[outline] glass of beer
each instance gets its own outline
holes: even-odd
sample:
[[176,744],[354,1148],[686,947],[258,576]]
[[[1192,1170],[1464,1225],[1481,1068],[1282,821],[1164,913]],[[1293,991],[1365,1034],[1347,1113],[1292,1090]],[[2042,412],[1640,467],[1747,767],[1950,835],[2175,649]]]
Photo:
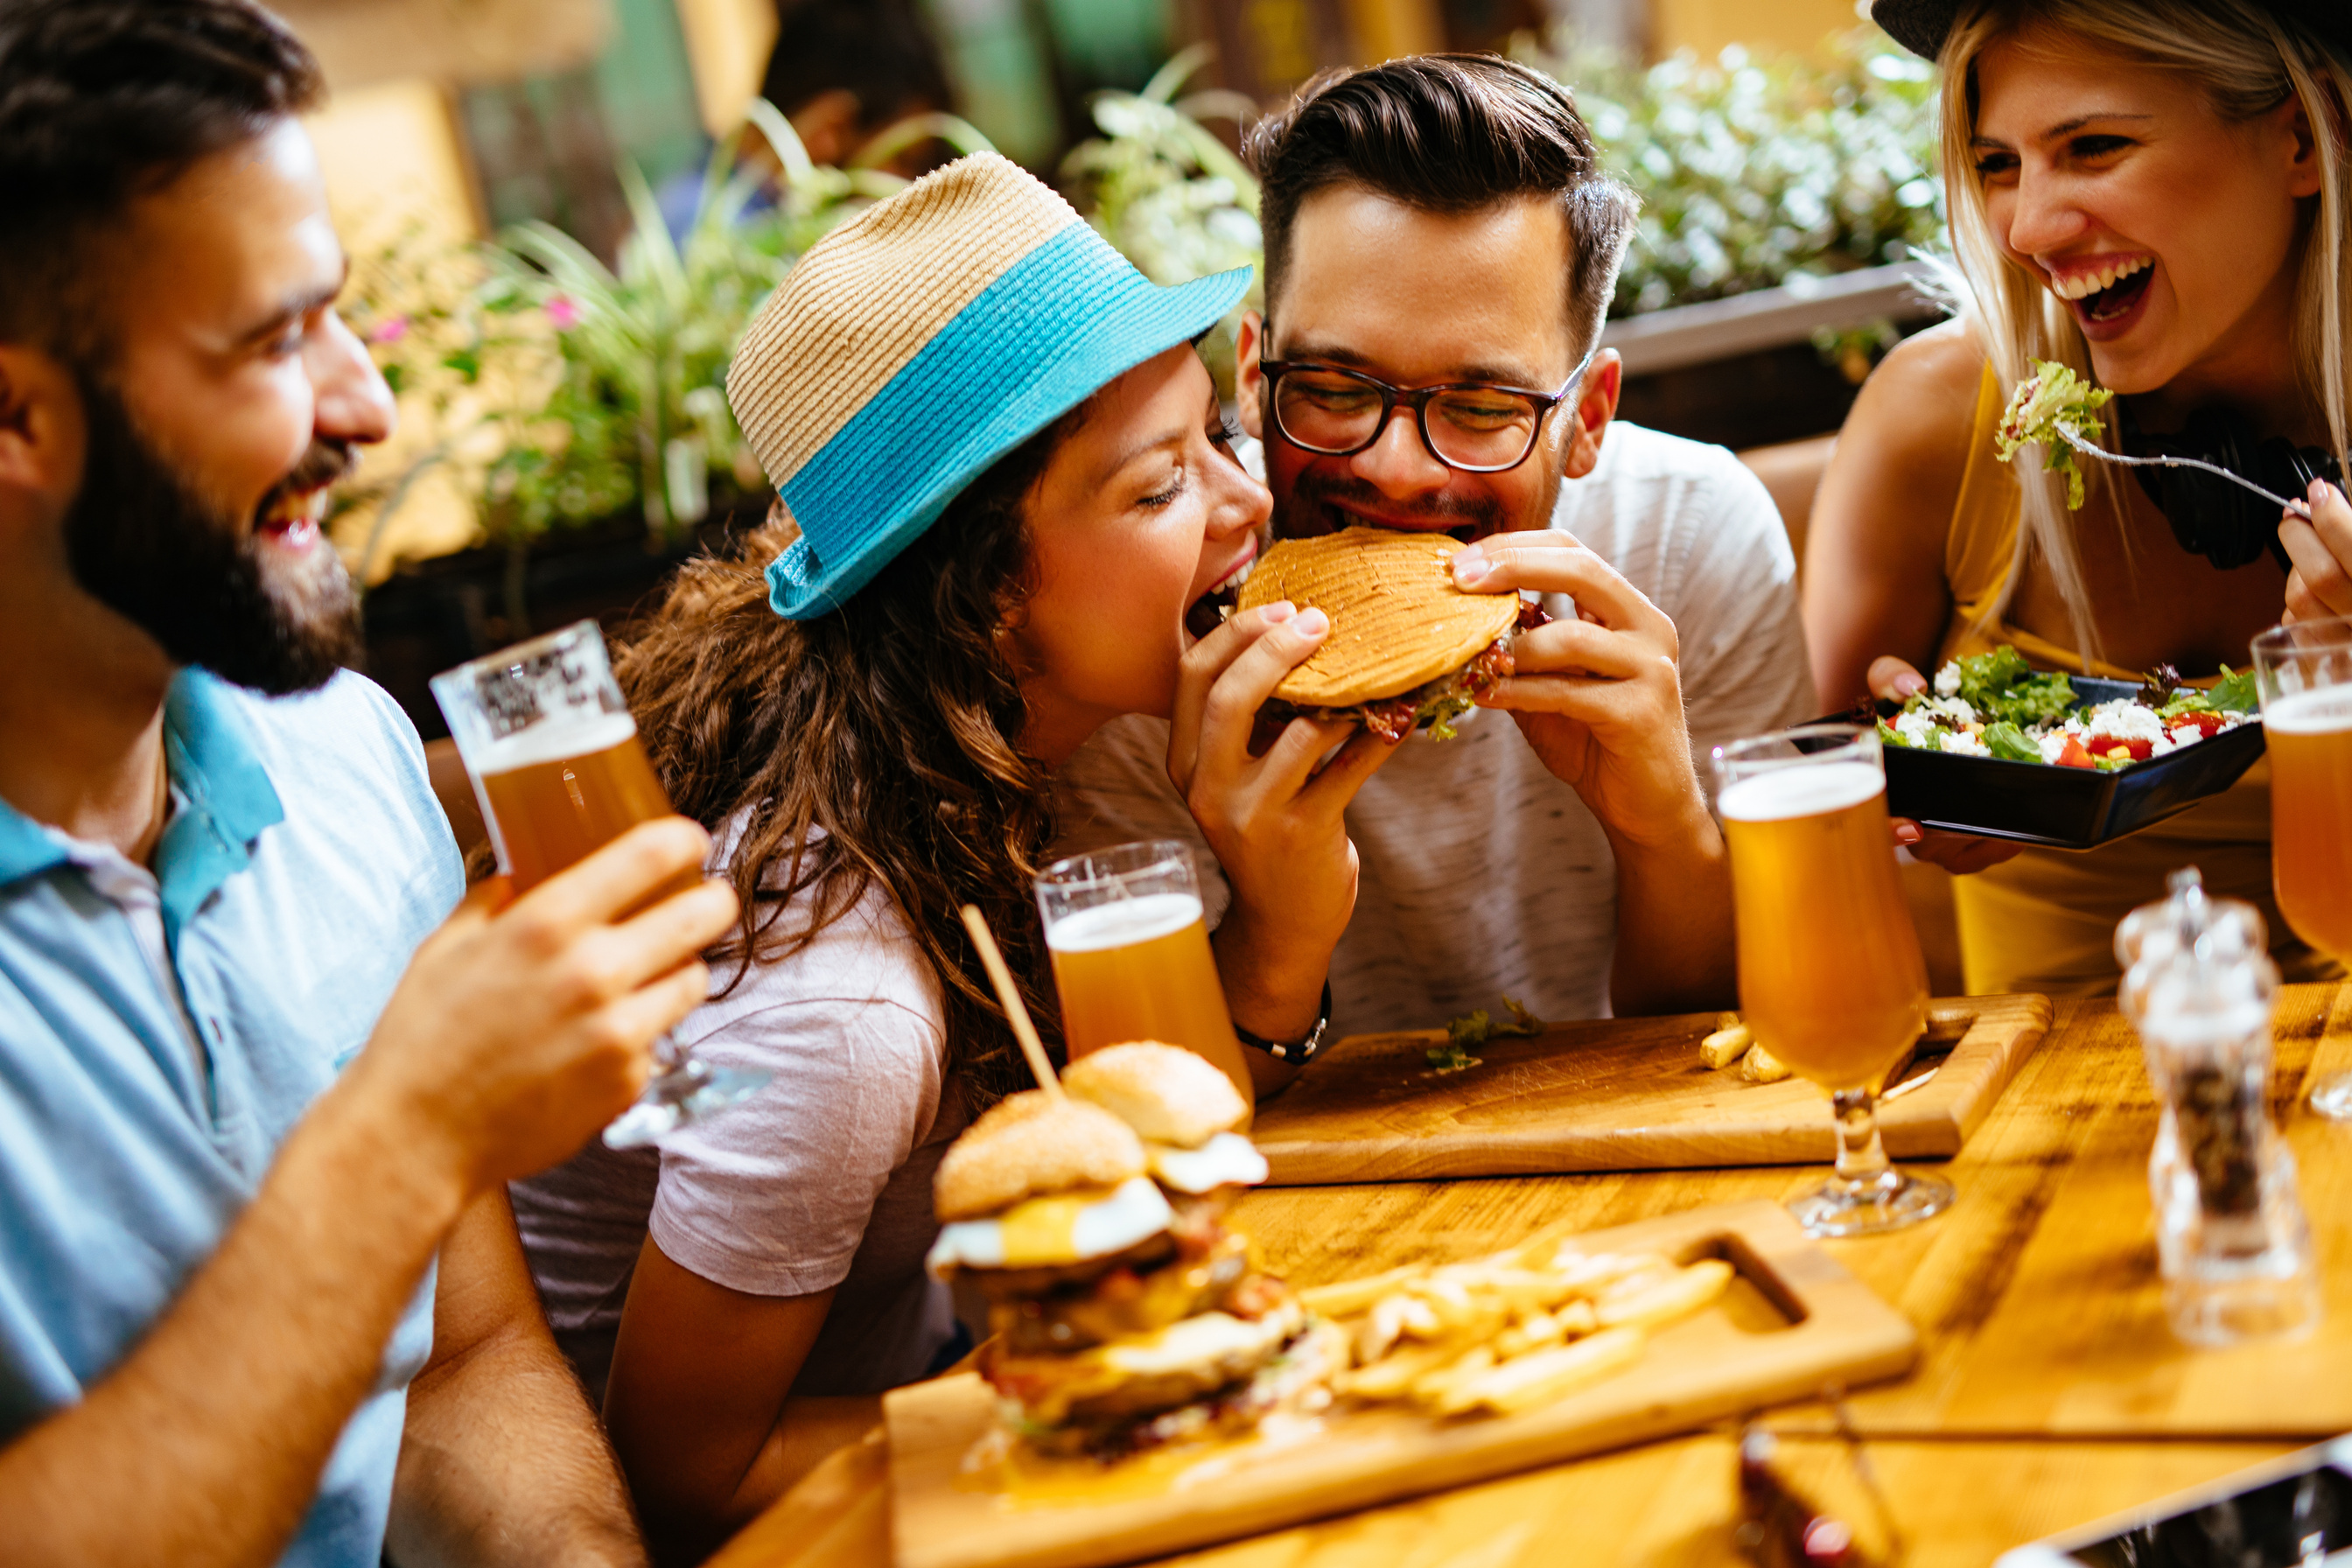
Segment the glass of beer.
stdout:
[[1822,723],[1716,748],[1719,808],[1731,857],[1741,1011],[1759,1047],[1831,1095],[1837,1143],[1836,1173],[1822,1186],[1789,1205],[1809,1234],[1832,1237],[1873,1234],[1916,1223],[1947,1208],[1956,1194],[1948,1181],[1895,1170],[1887,1161],[1875,1122],[1874,1104],[1885,1077],[1925,1028],[1928,994],[1924,961],[1901,887],[1887,811],[1880,742],[1874,729]]
[[1227,1073],[1248,1103],[1255,1101],[1250,1074],[1232,1024],[1210,946],[1192,849],[1180,841],[1130,843],[1056,861],[1036,879],[1035,888],[1062,1010],[1066,1050],[1072,1060],[1111,1044],[1151,1039],[1189,1048]]
[[[2299,937],[2336,962],[2352,966],[2352,619],[2329,619],[2284,625],[2258,636],[2252,646],[2271,775],[2274,889],[2281,915]],[[2352,1072],[2336,1074],[2315,1086],[2309,1099],[2314,1109],[2331,1119],[2352,1120]]]
[[[644,752],[596,623],[589,619],[435,676],[430,685],[454,735],[500,865],[520,895],[577,862],[639,823],[673,814],[673,807]],[[740,1100],[770,1079],[766,1071],[712,1067],[694,1059],[666,1035],[656,1048],[660,1068],[635,1105],[606,1130],[604,1141],[614,1149],[648,1145],[676,1127]],[[651,896],[648,904],[698,885],[700,875],[689,871]]]

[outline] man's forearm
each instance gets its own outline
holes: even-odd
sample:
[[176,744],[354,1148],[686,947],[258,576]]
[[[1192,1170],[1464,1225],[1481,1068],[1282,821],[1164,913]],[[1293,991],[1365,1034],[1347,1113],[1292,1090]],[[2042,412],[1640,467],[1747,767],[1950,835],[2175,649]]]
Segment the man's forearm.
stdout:
[[1718,828],[1707,818],[1679,838],[1648,846],[1612,841],[1617,868],[1617,927],[1611,990],[1612,1012],[1623,1017],[1734,1006],[1737,999],[1736,952],[1728,856]]
[[11,1563],[170,1563],[183,1568],[270,1562],[298,1529],[341,1428],[373,1383],[387,1340],[462,1199],[462,1188],[371,1107],[339,1085],[290,1135],[256,1198],[146,1339],[78,1404],[37,1426],[0,1454],[0,1507]]

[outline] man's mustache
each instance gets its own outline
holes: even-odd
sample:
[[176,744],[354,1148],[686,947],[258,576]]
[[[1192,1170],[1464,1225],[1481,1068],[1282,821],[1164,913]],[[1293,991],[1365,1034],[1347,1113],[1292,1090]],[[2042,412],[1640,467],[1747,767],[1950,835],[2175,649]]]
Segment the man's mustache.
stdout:
[[297,466],[264,496],[256,515],[265,515],[281,500],[289,494],[319,489],[343,479],[356,465],[357,456],[350,444],[314,438]]
[[[1490,498],[1466,498],[1443,491],[1402,507],[1368,482],[1347,477],[1303,474],[1293,483],[1288,506],[1294,519],[1301,511],[1335,503],[1352,504],[1371,511],[1420,521],[1460,538],[1498,531],[1505,524],[1501,508]],[[1277,518],[1276,534],[1286,536],[1293,531]]]

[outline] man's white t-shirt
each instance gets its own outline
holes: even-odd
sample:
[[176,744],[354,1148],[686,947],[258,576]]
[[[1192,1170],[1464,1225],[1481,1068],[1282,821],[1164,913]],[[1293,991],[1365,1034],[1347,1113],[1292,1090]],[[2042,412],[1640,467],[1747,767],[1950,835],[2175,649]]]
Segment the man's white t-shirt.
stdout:
[[[1357,908],[1332,962],[1333,1035],[1431,1026],[1511,994],[1550,1021],[1607,1016],[1615,934],[1615,866],[1605,834],[1572,788],[1550,774],[1507,713],[1477,710],[1456,721],[1458,738],[1438,742],[1418,732],[1360,790],[1346,816],[1362,866]],[[1780,518],[1761,482],[1728,451],[1620,422],[1609,426],[1594,471],[1564,484],[1552,522],[1600,554],[1673,620],[1680,636],[1680,676],[1694,762],[1712,797],[1711,747],[1816,716],[1795,588],[1795,563]],[[1166,773],[1167,722],[1132,716],[1106,726],[1058,774],[1062,855],[1139,838],[1181,838],[1206,847]],[[1229,899],[1203,852],[1213,924]],[[1574,614],[1572,605],[1554,595],[1545,605],[1557,616]]]

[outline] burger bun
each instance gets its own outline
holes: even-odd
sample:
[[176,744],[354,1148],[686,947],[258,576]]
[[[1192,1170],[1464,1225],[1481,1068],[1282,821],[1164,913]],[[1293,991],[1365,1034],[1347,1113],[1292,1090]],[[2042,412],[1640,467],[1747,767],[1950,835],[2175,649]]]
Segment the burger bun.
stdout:
[[1010,1096],[980,1117],[950,1148],[935,1173],[934,1194],[938,1218],[948,1223],[985,1216],[1027,1198],[1090,1187],[1113,1188],[1146,1171],[1145,1152],[1134,1130],[1102,1107],[1076,1099],[1058,1101],[1042,1089]]
[[1224,1072],[1188,1049],[1156,1042],[1141,1041],[1110,1046],[1074,1061],[1062,1077],[1066,1093],[1112,1112],[1142,1140],[1190,1150],[1200,1148],[1219,1133],[1237,1129],[1248,1118],[1249,1107]]

